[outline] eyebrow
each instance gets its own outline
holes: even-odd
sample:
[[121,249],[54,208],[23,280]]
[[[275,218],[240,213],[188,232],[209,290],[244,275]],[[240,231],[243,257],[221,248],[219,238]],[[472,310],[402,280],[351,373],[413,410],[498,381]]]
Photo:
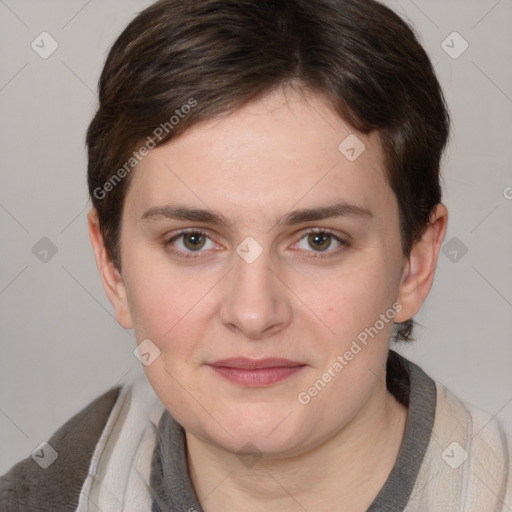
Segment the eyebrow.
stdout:
[[[315,221],[338,217],[372,218],[373,214],[369,209],[353,204],[348,203],[344,201],[340,201],[330,205],[320,207],[294,210],[276,219],[275,225],[282,226],[290,226],[306,222]],[[153,207],[144,212],[140,218],[141,221],[155,221],[167,219],[180,220],[186,220],[230,227],[230,221],[222,213],[212,210],[196,208],[178,205],[166,205],[162,206]]]

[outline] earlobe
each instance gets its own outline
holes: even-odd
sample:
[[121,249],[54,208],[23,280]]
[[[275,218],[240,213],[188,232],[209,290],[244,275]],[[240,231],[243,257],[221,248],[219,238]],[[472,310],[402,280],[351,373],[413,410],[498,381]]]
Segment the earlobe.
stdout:
[[433,283],[439,252],[446,233],[448,214],[446,207],[440,202],[436,207],[429,223],[421,239],[413,245],[408,259],[404,265],[401,282],[399,289],[398,301],[402,306],[402,310],[396,315],[395,322],[403,322],[413,317],[419,310],[429,293]]
[[89,234],[96,262],[105,291],[114,309],[117,321],[124,327],[128,329],[133,328],[133,323],[131,317],[127,299],[126,289],[121,275],[109,256],[105,246],[99,223],[96,209],[92,208],[88,214],[88,220]]

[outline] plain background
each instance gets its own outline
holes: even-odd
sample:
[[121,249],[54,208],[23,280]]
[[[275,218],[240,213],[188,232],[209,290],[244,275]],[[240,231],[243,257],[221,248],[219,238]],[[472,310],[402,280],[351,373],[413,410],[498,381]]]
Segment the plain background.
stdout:
[[[136,0],[0,0],[0,133],[1,147],[0,218],[1,240],[0,290],[0,474],[28,455],[76,412],[114,385],[143,372],[134,354],[134,335],[117,324],[97,272],[87,232],[86,213],[90,205],[87,194],[84,134],[96,107],[96,85],[108,49],[127,23],[150,2]],[[445,201],[450,213],[449,226],[432,291],[417,320],[424,326],[416,329],[417,342],[396,348],[461,397],[507,421],[512,421],[512,128],[512,4],[511,0],[402,1],[387,2],[414,25],[433,62],[449,104],[453,124],[450,144],[443,164]],[[59,47],[45,60],[30,45],[41,40],[41,32],[48,32]],[[41,250],[48,246],[47,237],[55,247],[41,262]]]

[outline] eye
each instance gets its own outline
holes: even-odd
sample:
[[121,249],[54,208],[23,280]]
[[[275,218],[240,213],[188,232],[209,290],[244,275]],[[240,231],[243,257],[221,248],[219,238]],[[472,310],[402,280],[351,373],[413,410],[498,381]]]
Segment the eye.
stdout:
[[[329,231],[318,228],[307,231],[302,237],[297,244],[299,248],[308,251],[313,247],[314,252],[326,252],[330,254],[340,252],[336,249],[348,247],[349,244]],[[333,244],[336,244],[333,250],[332,248]]]
[[164,247],[171,252],[179,257],[188,258],[196,258],[201,256],[199,254],[195,255],[194,253],[199,253],[203,252],[202,249],[214,249],[215,245],[208,235],[208,234],[200,230],[194,229],[196,230],[183,231],[164,241]]

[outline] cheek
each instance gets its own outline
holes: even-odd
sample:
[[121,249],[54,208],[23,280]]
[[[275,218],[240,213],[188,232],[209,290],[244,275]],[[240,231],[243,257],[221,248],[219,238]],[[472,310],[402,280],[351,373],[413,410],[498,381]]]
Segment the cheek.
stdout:
[[208,420],[202,416],[204,412],[190,397],[202,397],[202,390],[198,388],[200,381],[195,379],[196,362],[194,358],[199,340],[203,338],[201,330],[204,324],[201,320],[206,313],[207,303],[207,293],[211,286],[209,277],[206,281],[197,277],[193,279],[175,271],[153,264],[150,270],[132,267],[132,278],[129,283],[130,306],[134,320],[135,336],[139,343],[148,337],[160,352],[151,364],[142,366],[147,378],[155,392],[167,409],[173,411],[173,415],[177,420],[193,426]]
[[182,332],[185,327],[193,327],[193,319],[201,312],[208,303],[208,295],[216,281],[212,275],[195,276],[188,270],[172,269],[170,265],[154,263],[142,266],[143,259],[140,259],[138,264],[133,264],[130,268],[130,273],[127,282],[127,292],[136,334],[146,337],[151,337],[163,344],[177,332]]
[[[335,334],[336,340],[350,340],[358,335],[363,330],[373,325],[394,303],[398,288],[398,283],[390,277],[394,274],[392,270],[387,268],[382,258],[365,258],[361,257],[358,262],[344,268],[338,273],[331,274],[319,288],[309,289],[309,293],[304,292],[306,298],[304,302],[309,302],[310,307],[313,312],[324,312],[320,316],[325,317],[325,322]],[[392,329],[392,322],[388,319],[386,325]]]
[[[309,299],[313,305],[311,310],[323,312],[325,322],[333,333],[320,337],[317,349],[322,355],[311,377],[301,390],[304,398],[309,400],[307,407],[308,414],[314,417],[322,417],[326,424],[337,425],[341,422],[348,421],[350,417],[366,400],[381,378],[381,374],[386,361],[390,337],[393,329],[394,319],[394,308],[396,283],[389,277],[392,273],[381,258],[370,258],[365,262],[363,257],[358,263],[326,281],[325,293],[310,293]],[[333,408],[332,403],[344,403],[343,411]]]

